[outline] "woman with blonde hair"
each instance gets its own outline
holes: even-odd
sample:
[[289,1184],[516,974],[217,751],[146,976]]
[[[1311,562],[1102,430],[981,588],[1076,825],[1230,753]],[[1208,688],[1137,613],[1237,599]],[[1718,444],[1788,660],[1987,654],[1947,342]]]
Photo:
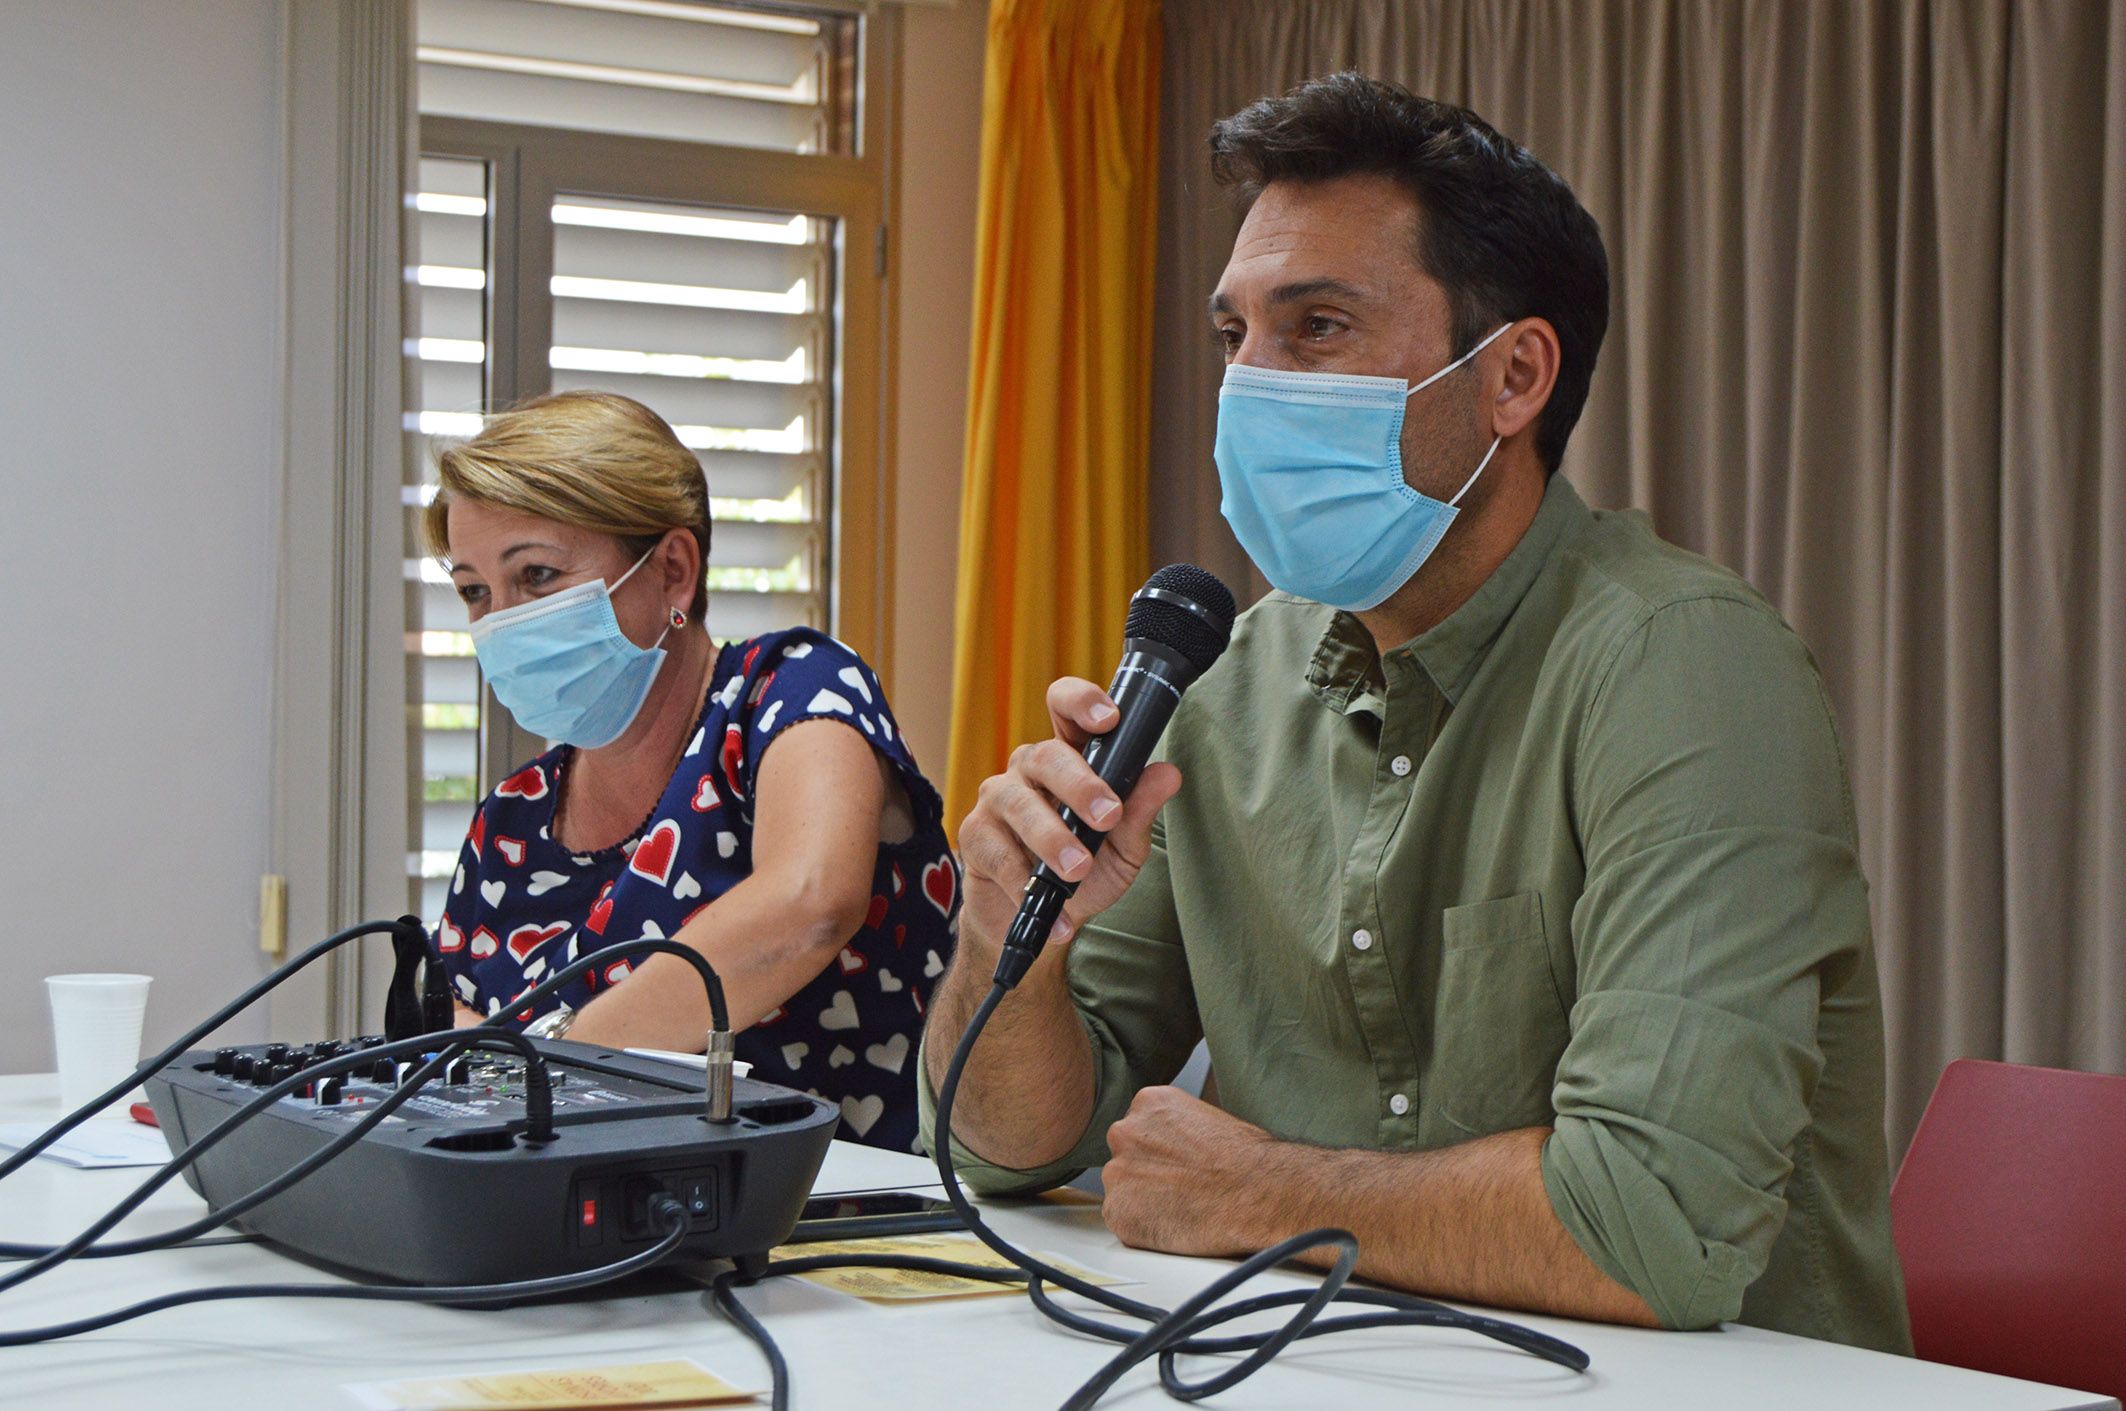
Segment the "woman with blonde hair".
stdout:
[[499,784],[475,814],[435,937],[467,1024],[486,1020],[596,1043],[700,1051],[709,1019],[704,994],[685,962],[663,955],[584,976],[545,1014],[510,1009],[515,997],[579,954],[637,936],[669,936],[706,954],[724,979],[741,1057],[762,1077],[839,1101],[847,1136],[906,1151],[916,1144],[915,1049],[927,995],[951,953],[959,896],[959,868],[944,838],[940,797],[918,769],[871,669],[839,641],[801,626],[717,647],[703,626],[711,523],[702,465],[653,411],[615,394],[567,391],[492,416],[477,436],[443,451],[425,530],[466,604],[485,680],[521,725],[558,743]]

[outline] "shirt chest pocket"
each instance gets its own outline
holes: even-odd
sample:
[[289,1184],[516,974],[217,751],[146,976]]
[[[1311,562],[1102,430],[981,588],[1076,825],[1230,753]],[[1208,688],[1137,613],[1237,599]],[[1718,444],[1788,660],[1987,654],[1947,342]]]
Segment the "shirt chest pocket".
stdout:
[[1540,893],[1531,891],[1445,910],[1443,914],[1443,944],[1428,1083],[1433,1101],[1429,1104],[1445,1125],[1426,1145],[1551,1123],[1554,1074],[1569,1035],[1566,1010],[1554,980],[1544,930]]

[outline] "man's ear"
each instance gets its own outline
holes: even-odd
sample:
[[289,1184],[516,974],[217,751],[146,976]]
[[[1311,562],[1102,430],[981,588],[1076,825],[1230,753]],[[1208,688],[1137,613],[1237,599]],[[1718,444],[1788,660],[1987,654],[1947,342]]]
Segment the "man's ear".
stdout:
[[1503,369],[1493,410],[1492,431],[1499,438],[1510,438],[1536,421],[1552,394],[1562,359],[1558,337],[1552,325],[1544,318],[1521,319],[1500,341],[1504,353],[1496,365]]

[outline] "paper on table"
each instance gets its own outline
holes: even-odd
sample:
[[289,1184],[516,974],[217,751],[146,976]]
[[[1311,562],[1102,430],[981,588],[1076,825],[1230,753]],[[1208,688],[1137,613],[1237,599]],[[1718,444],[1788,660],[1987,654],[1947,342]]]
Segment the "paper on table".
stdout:
[[[86,1121],[39,1155],[79,1168],[102,1168],[160,1166],[171,1160],[170,1148],[160,1130],[130,1121]],[[0,1124],[0,1149],[15,1150],[27,1145],[44,1132],[48,1124],[33,1122]]]
[[[706,1070],[706,1059],[704,1054],[648,1048],[627,1047],[622,1051],[629,1056],[648,1058],[682,1066]],[[737,1077],[748,1077],[750,1073],[750,1063],[743,1060],[733,1060],[733,1074]]]
[[689,1407],[754,1400],[759,1393],[734,1387],[692,1359],[675,1359],[662,1362],[498,1372],[351,1385],[344,1389],[367,1411],[588,1411],[595,1409]]
[[[999,1283],[951,1274],[878,1267],[852,1267],[804,1272],[796,1276],[832,1290],[873,1301],[894,1302],[1020,1292],[1024,1283]],[[810,1242],[777,1248],[774,1259],[846,1254],[911,1255],[1000,1269],[1014,1267],[971,1234],[963,1233],[929,1233],[846,1241]],[[1036,1251],[1037,1258],[1063,1271],[1104,1287],[1132,1281],[1087,1269],[1050,1253]]]

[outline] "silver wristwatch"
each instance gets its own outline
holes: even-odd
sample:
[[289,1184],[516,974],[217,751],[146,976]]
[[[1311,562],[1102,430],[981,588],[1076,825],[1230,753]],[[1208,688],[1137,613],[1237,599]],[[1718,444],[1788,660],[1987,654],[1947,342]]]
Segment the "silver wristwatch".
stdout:
[[564,1037],[576,1018],[576,1011],[564,1004],[526,1025],[522,1032],[528,1037],[542,1039],[558,1039]]

